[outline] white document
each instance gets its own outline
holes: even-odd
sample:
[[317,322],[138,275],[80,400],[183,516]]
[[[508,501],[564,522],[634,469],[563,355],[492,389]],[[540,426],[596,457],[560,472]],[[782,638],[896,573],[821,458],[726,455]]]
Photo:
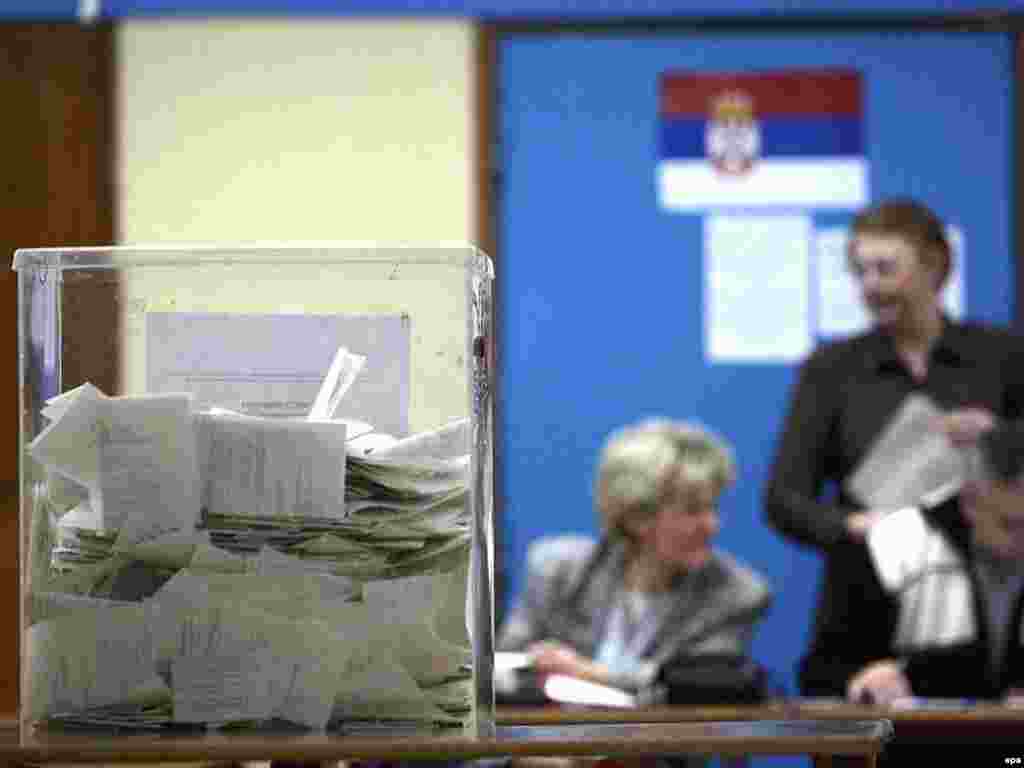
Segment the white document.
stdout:
[[290,516],[308,518],[341,519],[345,516],[346,433],[345,424],[313,422],[201,413],[196,416],[200,457],[203,475],[203,506],[210,514],[267,517]]
[[308,414],[310,420],[336,419],[340,414],[341,402],[366,364],[366,356],[353,353],[344,347],[339,347]]
[[809,280],[811,221],[806,215],[710,215],[704,218],[704,317],[705,357],[713,363],[792,362],[802,359],[810,351],[812,344],[809,313]]
[[100,492],[103,503],[104,527],[120,528],[119,540],[128,543],[152,538],[174,531],[194,531],[200,513],[199,478],[190,396],[185,393],[147,396],[107,398],[103,403],[106,412],[98,436],[100,464]]
[[424,692],[402,664],[393,657],[389,648],[383,643],[368,642],[359,644],[346,662],[344,673],[338,681],[338,689],[331,718],[377,720],[411,720],[437,722],[459,723],[460,719],[445,712]]
[[470,452],[470,421],[467,417],[450,422],[438,429],[421,432],[399,440],[388,446],[377,446],[372,455],[392,458],[407,458],[428,457],[446,459],[469,456]]
[[543,688],[545,695],[553,701],[570,704],[620,708],[632,708],[637,706],[636,697],[614,687],[603,685],[564,675],[554,674],[546,677]]
[[495,673],[501,673],[518,670],[527,669],[533,665],[533,660],[530,654],[523,652],[495,652],[494,667]]
[[174,717],[178,722],[219,724],[235,721],[268,719],[282,698],[280,677],[288,668],[276,661],[267,649],[260,649],[237,655],[201,655],[178,657],[171,662],[171,676],[173,687]]
[[155,671],[157,638],[148,622],[146,610],[138,604],[132,606],[76,612],[30,626],[26,634],[29,690],[28,702],[31,718],[40,718],[55,712],[74,711],[116,703],[151,678]]
[[115,607],[132,606],[132,602],[111,600],[61,592],[38,592],[32,591],[29,598],[27,607],[28,611],[28,623],[33,624],[71,614],[95,612]]
[[[817,335],[826,338],[847,336],[866,331],[871,325],[870,317],[864,307],[856,281],[849,272],[847,255],[848,233],[844,227],[819,229],[815,234],[815,250],[817,285],[818,319]],[[965,247],[963,233],[958,227],[949,226],[946,233],[953,252],[953,267],[943,291],[942,302],[945,310],[954,321],[963,318],[965,303],[965,274],[964,263]]]
[[200,542],[196,547],[189,567],[196,572],[243,573],[251,569],[251,565],[245,557],[213,545],[207,535],[207,540]]
[[357,648],[364,645],[387,652],[407,671],[418,684],[428,686],[463,676],[471,661],[470,648],[453,644],[440,639],[427,620],[415,614],[395,619],[392,610],[386,606],[380,609],[373,608],[373,600],[368,598],[365,602],[345,605],[335,602],[330,619]]
[[942,411],[925,395],[911,394],[906,397],[900,408],[874,442],[861,462],[845,483],[846,490],[869,509],[895,509],[919,504],[924,496],[941,488],[962,483],[963,474],[962,458],[947,436],[936,426]]
[[450,585],[435,617],[435,627],[440,638],[454,644],[470,647],[472,640],[471,624],[473,615],[473,606],[470,593],[469,566],[468,561],[446,575]]
[[378,452],[383,452],[392,447],[398,442],[398,438],[388,434],[379,432],[369,432],[358,436],[349,440],[348,445],[349,454],[356,456],[371,456]]
[[861,299],[858,286],[849,271],[847,257],[847,231],[843,228],[829,228],[818,230],[815,234],[815,246],[818,311],[818,333],[825,338],[850,335],[866,330],[870,325],[870,319]]
[[47,498],[54,507],[58,517],[62,515],[82,502],[89,500],[91,496],[97,496],[95,489],[91,490],[53,468],[46,468],[46,484]]
[[99,457],[99,433],[102,410],[106,397],[98,388],[87,384],[59,396],[59,410],[52,412],[55,418],[27,447],[29,454],[40,463],[61,473],[89,489],[96,489],[99,485],[100,462]]
[[407,315],[346,316],[342,315],[182,313],[146,313],[146,388],[148,392],[187,391],[193,393],[202,410],[215,405],[256,416],[306,418],[339,347],[361,351],[366,357],[365,368],[345,394],[333,416],[364,421],[387,433],[406,436],[409,426],[411,323]]
[[277,551],[269,547],[263,547],[255,558],[255,567],[251,570],[256,576],[278,583],[287,590],[293,589],[297,595],[313,594],[316,607],[325,603],[350,601],[360,594],[360,588],[350,579],[346,577],[314,570],[300,558]]
[[318,729],[323,729],[330,719],[338,686],[337,682],[338,678],[331,666],[338,666],[325,664],[317,657],[304,657],[300,662],[289,665],[288,674],[283,680],[287,683],[282,690],[283,694],[273,713],[276,717]]
[[189,569],[179,571],[150,599],[162,609],[184,614],[203,606],[226,609],[238,606],[240,610],[282,620],[305,621],[324,616],[325,612],[345,607],[354,596],[356,589],[348,579],[320,573],[286,574],[278,573],[271,576],[262,576],[252,573],[228,573],[202,572]]
[[190,612],[181,624],[172,664],[172,678],[175,701],[175,720],[179,719],[179,705],[188,721],[226,722],[232,720],[278,717],[315,728],[323,728],[328,721],[338,687],[338,679],[351,654],[339,637],[333,636],[313,618],[319,614],[311,613],[296,620],[265,614],[244,604],[245,592],[240,591],[234,604],[205,602],[206,607]]
[[85,530],[94,532],[98,534],[107,534],[112,535],[116,534],[116,529],[105,529],[101,512],[97,511],[93,504],[88,501],[83,501],[63,515],[58,522],[59,527],[69,530]]

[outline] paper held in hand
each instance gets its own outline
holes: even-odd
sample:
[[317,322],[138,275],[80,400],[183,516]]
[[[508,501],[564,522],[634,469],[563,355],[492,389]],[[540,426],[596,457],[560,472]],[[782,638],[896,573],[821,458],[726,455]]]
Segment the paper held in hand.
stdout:
[[893,509],[920,504],[923,497],[945,487],[959,487],[963,478],[963,464],[961,456],[947,436],[936,427],[942,412],[927,396],[911,393],[906,398],[845,484],[846,491],[867,507],[873,509]]

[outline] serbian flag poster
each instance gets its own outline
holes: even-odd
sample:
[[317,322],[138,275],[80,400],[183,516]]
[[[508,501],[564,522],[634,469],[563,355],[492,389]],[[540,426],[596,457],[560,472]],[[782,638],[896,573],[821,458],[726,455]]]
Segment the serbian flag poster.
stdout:
[[805,207],[854,210],[868,201],[868,176],[862,116],[862,84],[859,72],[847,69],[794,69],[758,72],[716,72],[668,71],[659,76],[659,150],[657,162],[657,189],[660,207],[670,211],[693,212],[725,207],[756,208]]

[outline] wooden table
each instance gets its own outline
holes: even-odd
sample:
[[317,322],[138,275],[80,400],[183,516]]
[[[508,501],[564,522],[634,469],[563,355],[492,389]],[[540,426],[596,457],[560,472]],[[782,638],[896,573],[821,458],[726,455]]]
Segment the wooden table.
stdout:
[[818,766],[830,766],[836,757],[845,765],[872,766],[892,733],[891,722],[876,719],[865,721],[769,721],[625,723],[581,723],[557,725],[499,725],[495,737],[478,739],[452,735],[403,735],[395,737],[314,733],[269,734],[265,733],[119,734],[43,731],[14,728],[0,729],[0,762],[10,765],[57,763],[141,763],[273,761],[311,763],[342,760],[369,761],[461,760],[508,756],[618,756],[630,758],[682,754],[734,756],[752,754],[777,755],[811,755]]
[[547,707],[498,707],[497,714],[498,723],[529,725],[620,722],[675,723],[720,721],[805,720],[846,722],[884,719],[892,722],[895,732],[889,751],[899,748],[941,747],[945,750],[963,750],[965,758],[980,745],[1009,757],[1024,757],[1024,708],[1012,708],[994,703],[981,703],[937,709],[905,709],[870,707],[838,702],[791,700],[748,706],[658,707],[634,709]]
[[497,722],[507,725],[543,725],[581,723],[670,723],[716,721],[797,720],[815,720],[834,721],[890,719],[896,726],[920,724],[971,724],[964,729],[972,729],[976,726],[1008,731],[1019,736],[1024,735],[1024,708],[1012,708],[993,703],[980,703],[968,705],[921,709],[882,708],[840,703],[792,700],[745,706],[657,706],[632,709],[556,706],[526,707],[497,707]]

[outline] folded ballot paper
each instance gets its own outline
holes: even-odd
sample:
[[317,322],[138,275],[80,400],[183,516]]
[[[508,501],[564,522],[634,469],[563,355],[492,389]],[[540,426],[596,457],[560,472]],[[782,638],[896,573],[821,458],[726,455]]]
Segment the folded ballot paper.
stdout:
[[907,396],[846,482],[846,490],[867,508],[894,509],[920,504],[922,498],[940,488],[957,485],[962,481],[963,469],[961,456],[947,436],[935,426],[942,412],[926,395],[912,394]]
[[337,406],[366,360],[342,348],[337,356],[306,419],[257,417],[214,408],[199,408],[186,393],[109,397],[89,383],[52,398],[42,412],[48,423],[27,449],[45,472],[47,504],[38,504],[30,538],[30,587],[26,603],[29,718],[44,724],[87,728],[246,727],[285,722],[309,728],[351,728],[364,723],[467,727],[473,714],[472,653],[466,618],[470,525],[468,514],[469,422],[463,419],[409,438],[376,434],[371,425],[336,417]]

